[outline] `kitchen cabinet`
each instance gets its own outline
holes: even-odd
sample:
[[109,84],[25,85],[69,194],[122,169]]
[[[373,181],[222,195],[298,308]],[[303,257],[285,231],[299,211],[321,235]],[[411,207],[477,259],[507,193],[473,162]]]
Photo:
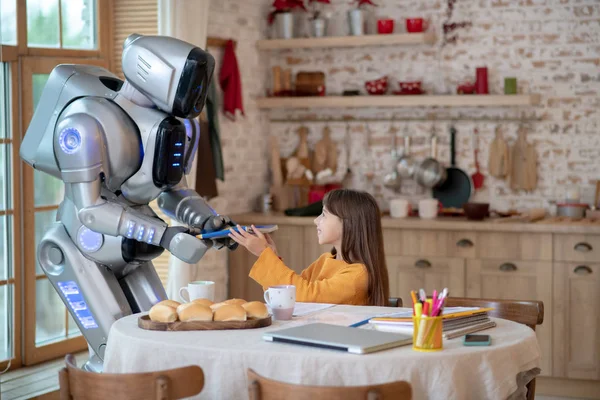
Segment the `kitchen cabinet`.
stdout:
[[422,257],[386,256],[386,262],[389,276],[391,297],[402,297],[404,304],[410,305],[410,291],[422,288],[436,288],[440,290],[445,287],[451,288],[450,295],[460,297],[464,296],[465,268],[465,260],[458,258]]
[[551,375],[552,369],[552,304],[553,300],[552,289],[552,263],[545,261],[527,261],[506,258],[504,259],[476,259],[467,261],[466,274],[466,297],[496,299],[505,299],[534,300],[543,302],[545,311],[543,324],[536,327],[536,332],[542,355],[542,375]]
[[600,264],[560,263],[554,263],[554,291],[555,305],[553,314],[554,320],[554,362],[553,375],[559,377],[600,380]]

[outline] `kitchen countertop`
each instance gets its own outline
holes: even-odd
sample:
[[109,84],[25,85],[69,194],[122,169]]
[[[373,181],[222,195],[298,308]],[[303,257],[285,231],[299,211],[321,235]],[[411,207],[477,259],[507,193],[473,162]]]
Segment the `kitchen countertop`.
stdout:
[[[412,217],[400,219],[383,216],[382,221],[383,228],[398,228],[432,230],[471,231],[516,232],[557,233],[582,234],[600,234],[600,222],[592,223],[573,222],[553,223],[548,223],[543,220],[533,223],[511,222],[500,223],[494,219],[487,219],[483,221],[470,221],[463,217],[439,217],[433,220],[424,220],[417,217]],[[293,217],[287,216],[280,212],[272,212],[270,213],[244,213],[230,216],[232,220],[244,225],[253,224],[274,224],[304,226],[312,226],[315,217]]]

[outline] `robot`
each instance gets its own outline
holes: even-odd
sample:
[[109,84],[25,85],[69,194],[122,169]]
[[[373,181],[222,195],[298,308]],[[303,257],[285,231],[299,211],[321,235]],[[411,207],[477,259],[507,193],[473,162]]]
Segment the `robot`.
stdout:
[[[228,217],[219,215],[195,192],[187,187],[186,176],[190,171],[199,141],[199,125],[196,119],[204,106],[215,63],[211,55],[188,43],[169,37],[131,34],[124,43],[122,62],[124,82],[105,69],[86,65],[59,65],[51,72],[20,149],[20,157],[34,168],[62,180],[65,186],[64,198],[59,207],[56,220],[46,231],[37,249],[39,263],[70,312],[88,343],[90,357],[84,366],[87,371],[101,372],[109,330],[114,321],[131,314],[149,310],[155,303],[168,298],[151,261],[166,249],[174,256],[188,263],[197,263],[210,247],[235,249],[236,243],[229,239],[210,241],[197,239],[198,234],[223,229],[234,224]],[[170,227],[154,213],[147,203],[155,200],[163,212],[182,225]]]

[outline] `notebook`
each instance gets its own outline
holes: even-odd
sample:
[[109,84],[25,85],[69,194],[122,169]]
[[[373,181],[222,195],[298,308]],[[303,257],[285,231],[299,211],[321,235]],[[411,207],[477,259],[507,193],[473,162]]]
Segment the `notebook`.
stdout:
[[281,330],[268,332],[263,335],[263,339],[267,341],[295,344],[344,351],[355,354],[365,354],[410,344],[412,344],[412,335],[401,334],[368,330],[336,325],[320,323],[314,323]]

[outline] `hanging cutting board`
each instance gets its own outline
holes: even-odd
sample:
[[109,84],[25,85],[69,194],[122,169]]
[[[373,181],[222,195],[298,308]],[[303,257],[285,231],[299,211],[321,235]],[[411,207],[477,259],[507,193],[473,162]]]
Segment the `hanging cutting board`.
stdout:
[[495,136],[490,146],[488,166],[489,172],[492,177],[503,179],[509,174],[509,149],[508,145],[504,139],[502,132],[498,126],[496,129]]
[[513,190],[523,190],[530,191],[534,190],[537,184],[537,154],[533,145],[527,143],[526,133],[525,129],[521,127],[518,133],[518,137],[510,152],[510,185]]

